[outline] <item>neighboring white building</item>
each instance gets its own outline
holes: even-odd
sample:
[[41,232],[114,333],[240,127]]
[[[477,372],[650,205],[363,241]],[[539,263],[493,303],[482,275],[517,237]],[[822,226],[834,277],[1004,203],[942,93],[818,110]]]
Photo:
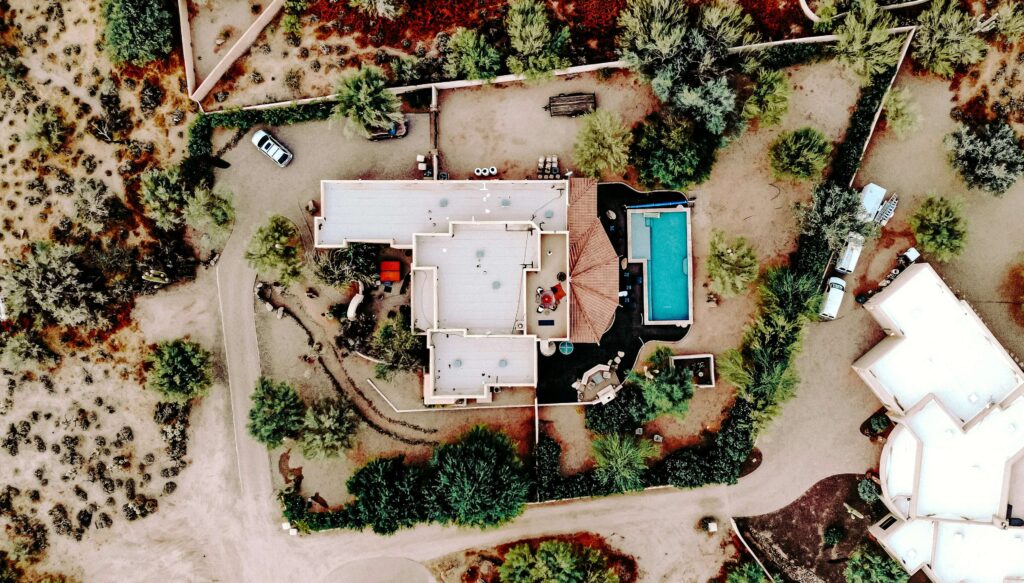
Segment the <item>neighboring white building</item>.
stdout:
[[967,303],[957,299],[929,264],[913,264],[864,305],[889,335],[852,366],[884,403],[897,424],[883,448],[879,469],[883,501],[892,513],[871,528],[872,535],[912,574],[920,570],[939,583],[1024,581],[1024,457],[1024,374]]
[[537,386],[538,342],[597,342],[612,323],[618,303],[618,258],[597,217],[596,181],[575,179],[568,181],[322,181],[321,185],[321,216],[315,220],[315,246],[322,248],[343,247],[352,242],[380,243],[411,250],[411,306],[413,330],[426,336],[430,360],[423,387],[425,404],[450,404],[472,400],[488,402],[495,387]]

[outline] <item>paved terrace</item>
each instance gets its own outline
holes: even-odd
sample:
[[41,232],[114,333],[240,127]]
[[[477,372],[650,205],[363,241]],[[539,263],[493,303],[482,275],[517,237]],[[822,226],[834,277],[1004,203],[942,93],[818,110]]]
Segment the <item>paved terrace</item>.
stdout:
[[406,181],[321,181],[321,217],[316,219],[316,246],[321,247],[340,247],[349,242],[384,243],[399,247],[412,247],[414,234],[447,232],[449,223],[457,221],[532,221],[545,231],[567,231],[568,197],[568,181],[495,181],[481,180],[447,181],[416,180]]

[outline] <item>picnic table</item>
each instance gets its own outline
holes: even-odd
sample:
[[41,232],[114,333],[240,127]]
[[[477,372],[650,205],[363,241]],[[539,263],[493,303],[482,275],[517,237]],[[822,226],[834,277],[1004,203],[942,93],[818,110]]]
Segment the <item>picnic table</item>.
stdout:
[[551,116],[564,116],[575,117],[592,112],[596,109],[596,94],[592,93],[573,93],[567,94],[563,93],[549,98],[549,103],[545,108]]

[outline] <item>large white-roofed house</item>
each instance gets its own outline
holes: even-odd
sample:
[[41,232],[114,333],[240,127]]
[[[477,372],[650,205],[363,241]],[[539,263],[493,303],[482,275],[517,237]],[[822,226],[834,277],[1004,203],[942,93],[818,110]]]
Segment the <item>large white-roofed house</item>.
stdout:
[[889,335],[852,366],[878,396],[897,423],[885,444],[879,467],[882,499],[891,513],[871,528],[872,535],[911,573],[922,571],[939,583],[1020,581],[1024,576],[1024,434],[1024,374],[967,303],[957,298],[929,264],[913,264],[864,305]]
[[[321,181],[321,215],[315,219],[315,245],[319,248],[335,248],[358,242],[383,244],[411,250],[411,326],[426,337],[430,369],[424,374],[423,395],[425,404],[451,404],[491,400],[493,389],[501,387],[537,387],[538,343],[559,341],[596,342],[609,325],[618,304],[617,258],[596,216],[596,181],[576,179],[553,181]],[[585,214],[590,217],[587,228],[598,222],[600,233],[588,232],[586,249],[570,248],[570,223],[577,225]],[[574,274],[580,273],[581,290],[574,290]],[[603,275],[596,285],[589,275],[600,271]],[[592,204],[578,204],[570,211],[571,199]],[[572,321],[579,316],[585,327],[581,328]]]

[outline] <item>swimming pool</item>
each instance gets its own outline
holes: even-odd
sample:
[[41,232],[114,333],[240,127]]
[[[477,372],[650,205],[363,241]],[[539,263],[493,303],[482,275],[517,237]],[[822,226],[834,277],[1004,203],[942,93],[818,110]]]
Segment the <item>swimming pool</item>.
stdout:
[[683,206],[663,209],[629,209],[629,238],[628,261],[642,263],[644,268],[643,290],[644,294],[644,324],[666,324],[687,325],[691,324],[691,266],[689,232],[689,213]]

